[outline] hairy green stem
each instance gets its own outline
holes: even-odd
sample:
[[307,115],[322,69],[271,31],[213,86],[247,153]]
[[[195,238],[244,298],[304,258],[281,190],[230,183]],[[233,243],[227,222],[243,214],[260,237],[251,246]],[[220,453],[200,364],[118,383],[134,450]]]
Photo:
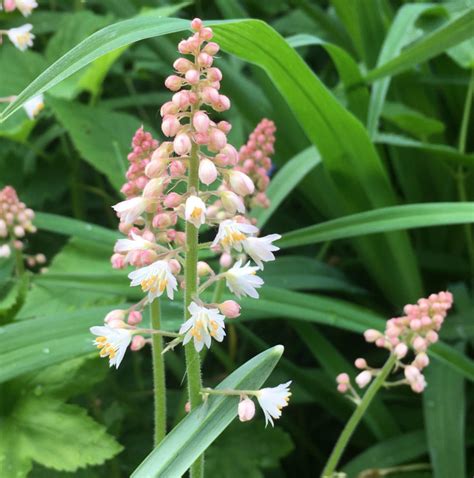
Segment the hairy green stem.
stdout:
[[363,397],[344,428],[329,458],[321,476],[323,478],[328,478],[332,477],[338,465],[340,459],[344,451],[356,428],[363,417],[367,409],[380,388],[382,387],[386,379],[392,370],[397,360],[395,355],[391,354],[389,358]]
[[[157,334],[152,334],[152,341],[153,376],[154,388],[154,445],[155,447],[162,441],[166,434],[166,387],[165,370],[164,355],[162,354],[163,346],[163,339],[161,335]],[[161,325],[161,311],[159,299],[155,299],[150,305],[150,309],[151,323],[153,328],[159,329]]]
[[[185,294],[184,307],[185,321],[191,317],[188,308],[197,290],[198,236],[198,228],[186,220],[186,243],[185,266]],[[189,402],[192,410],[202,403],[201,389],[202,385],[200,357],[194,346],[193,341],[191,341],[185,346],[186,366]],[[198,146],[193,143],[189,165],[188,192],[198,193],[199,188],[198,167],[199,169]],[[202,454],[194,463],[191,468],[191,478],[202,478],[204,475],[204,457]]]

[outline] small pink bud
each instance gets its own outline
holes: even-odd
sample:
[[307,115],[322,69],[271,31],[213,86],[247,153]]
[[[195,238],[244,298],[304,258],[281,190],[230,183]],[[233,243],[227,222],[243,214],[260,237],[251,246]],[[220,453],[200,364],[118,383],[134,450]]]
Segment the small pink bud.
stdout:
[[213,183],[217,178],[218,172],[216,167],[212,161],[206,158],[205,158],[200,161],[199,166],[199,178],[202,183],[209,185]]
[[198,261],[197,266],[197,272],[199,277],[203,277],[212,274],[213,272],[209,264],[204,261]]
[[357,358],[354,363],[355,363],[356,368],[360,369],[364,369],[367,368],[367,363],[365,359],[363,358]]
[[184,232],[178,231],[175,236],[174,241],[178,246],[184,246],[186,243],[186,236]]
[[165,83],[166,88],[167,88],[172,91],[177,91],[181,88],[182,84],[182,80],[179,76],[175,75],[171,75],[166,78]]
[[142,320],[142,315],[139,311],[133,310],[129,313],[128,317],[128,321],[129,325],[135,325],[139,324]]
[[194,127],[196,131],[201,133],[205,133],[208,131],[210,122],[208,115],[203,111],[199,111],[194,114],[192,122]]
[[174,192],[170,192],[165,198],[164,201],[164,205],[168,208],[174,208],[180,205],[181,204],[183,200],[182,196]]
[[419,369],[414,366],[410,365],[406,367],[405,366],[404,374],[406,378],[410,383],[416,381],[420,375],[420,373]]
[[181,270],[181,266],[178,260],[174,259],[172,259],[168,261],[168,264],[173,275],[178,275]]
[[416,355],[416,356],[414,360],[413,365],[419,369],[422,369],[428,366],[430,361],[428,356],[425,352],[421,352]]
[[194,18],[191,22],[191,28],[196,31],[198,31],[202,29],[203,28],[203,24],[202,20],[198,18]]
[[427,345],[426,341],[422,338],[423,337],[417,336],[413,341],[412,345],[416,353],[417,352],[422,352],[426,351]]
[[213,61],[213,60],[212,56],[204,52],[201,52],[198,56],[197,61],[199,66],[203,67],[204,68],[208,68],[212,65]]
[[253,401],[249,398],[245,398],[245,399],[239,402],[238,409],[239,420],[242,422],[245,422],[250,420],[254,417],[255,413],[255,405]]
[[189,401],[188,400],[185,404],[184,408],[185,412],[185,413],[189,413],[191,410],[191,405]]
[[233,215],[237,212],[241,213],[245,213],[245,206],[243,201],[241,197],[231,191],[223,191],[220,196],[221,198],[222,204],[226,210],[228,212]]
[[42,264],[46,263],[46,256],[43,254],[36,254],[35,259],[38,264]]
[[350,383],[350,378],[348,374],[346,373],[340,373],[336,378],[336,382],[340,384],[346,384],[346,385]]
[[222,131],[227,134],[231,131],[232,127],[232,126],[229,122],[225,121],[220,121],[217,125],[218,128]]
[[156,159],[158,160],[153,160],[149,162],[145,168],[145,173],[148,178],[157,178],[161,176],[166,169],[167,165],[167,161],[162,160],[160,159]]
[[226,269],[231,267],[231,266],[233,262],[232,256],[229,253],[225,252],[220,256],[219,262],[220,266]]
[[204,52],[212,56],[216,55],[219,52],[220,48],[218,44],[214,42],[210,42],[204,47],[203,52]]
[[181,73],[185,73],[189,70],[194,68],[194,64],[190,61],[184,58],[178,58],[173,64],[174,69],[179,72]]
[[15,226],[13,231],[15,236],[19,238],[21,238],[25,236],[25,232],[24,228],[18,225],[16,226]]
[[370,343],[374,342],[383,335],[378,331],[374,329],[369,329],[364,332],[364,337],[366,341]]
[[161,178],[154,178],[149,180],[145,187],[143,191],[143,197],[146,198],[155,198],[163,193],[163,189],[165,185],[165,181]]
[[209,138],[209,146],[211,150],[215,151],[219,151],[224,148],[227,144],[227,139],[226,135],[222,131],[217,128],[213,128],[210,133]]
[[185,155],[189,153],[191,149],[191,141],[188,135],[184,133],[179,133],[175,138],[173,142],[173,147],[176,154],[180,156]]
[[338,392],[342,393],[346,393],[348,390],[348,385],[344,383],[339,383],[337,386],[337,388]]
[[163,118],[166,114],[174,114],[178,113],[178,106],[174,103],[170,101],[163,104],[160,110],[160,114]]
[[142,349],[146,344],[146,341],[144,337],[140,335],[134,335],[131,342],[130,349],[133,351],[138,351]]
[[232,300],[227,300],[222,303],[218,305],[218,307],[220,311],[225,317],[230,318],[235,318],[239,316],[241,307],[236,301]]
[[173,115],[167,115],[163,117],[161,128],[164,134],[169,137],[175,136],[179,129],[181,125],[178,119]]
[[213,104],[219,101],[219,95],[218,91],[214,88],[210,87],[205,87],[202,92],[202,98],[205,103],[209,104]]
[[170,175],[173,177],[183,176],[186,172],[186,167],[184,163],[181,161],[175,160],[171,162],[170,167]]
[[126,314],[126,311],[121,309],[116,309],[111,311],[105,316],[104,321],[105,323],[109,324],[113,321],[117,322],[124,323],[125,318]]
[[200,29],[200,35],[203,39],[208,41],[208,40],[212,39],[213,35],[212,29],[208,27],[207,27]]
[[217,101],[213,103],[212,107],[213,106],[215,110],[220,112],[225,111],[230,109],[231,105],[230,99],[227,96],[223,95],[219,95],[219,97]]
[[429,330],[426,334],[426,339],[429,343],[433,343],[432,344],[437,342],[439,338],[438,333],[433,330]]
[[363,388],[371,382],[372,376],[371,372],[367,370],[364,370],[357,375],[355,379],[356,382],[360,388]]
[[394,353],[397,358],[400,359],[404,358],[407,354],[408,352],[408,348],[406,344],[402,342],[395,346]]
[[234,192],[242,196],[245,196],[253,193],[255,188],[255,187],[252,181],[246,174],[239,171],[234,170],[229,172],[229,179],[230,185]]
[[153,217],[152,223],[153,227],[157,228],[158,229],[165,229],[172,225],[172,221],[170,215],[166,213],[159,213]]
[[185,74],[185,78],[187,82],[191,85],[194,85],[198,83],[200,78],[200,75],[198,71],[194,69],[189,69]]

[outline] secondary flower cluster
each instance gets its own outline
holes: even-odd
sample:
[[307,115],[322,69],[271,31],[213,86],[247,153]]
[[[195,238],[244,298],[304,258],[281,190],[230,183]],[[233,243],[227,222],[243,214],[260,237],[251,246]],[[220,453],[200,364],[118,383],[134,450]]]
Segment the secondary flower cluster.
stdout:
[[[6,35],[16,48],[24,52],[28,47],[32,47],[35,36],[31,32],[33,26],[29,23],[19,27],[6,30],[0,30],[0,44],[2,40],[2,35]],[[3,0],[3,9],[7,12],[11,12],[18,9],[24,17],[28,17],[39,4],[34,0]],[[2,4],[0,1],[0,10],[2,10]]]
[[[387,321],[384,334],[371,328],[364,333],[365,340],[387,350],[396,357],[395,371],[401,367],[404,371],[404,378],[396,382],[388,382],[387,386],[394,385],[408,384],[415,393],[422,393],[427,384],[422,371],[430,362],[426,352],[429,346],[438,341],[438,333],[453,302],[453,297],[451,293],[442,291],[437,294],[432,294],[427,298],[418,299],[417,304],[409,304],[404,307],[404,316],[393,318]],[[380,371],[368,366],[365,358],[357,358],[354,365],[362,371],[356,376],[355,381],[360,388],[364,388]],[[354,392],[349,377],[345,372],[337,376],[338,390],[342,393],[349,391]],[[402,362],[411,353],[410,360]]]

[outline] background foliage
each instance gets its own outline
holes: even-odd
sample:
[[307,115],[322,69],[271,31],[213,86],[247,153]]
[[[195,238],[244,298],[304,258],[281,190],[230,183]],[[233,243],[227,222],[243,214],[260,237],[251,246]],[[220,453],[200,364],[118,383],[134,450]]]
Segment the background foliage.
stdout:
[[[214,386],[225,374],[272,345],[285,344],[285,353],[271,379],[274,384],[294,379],[293,400],[275,430],[264,430],[262,418],[246,424],[231,423],[206,454],[209,477],[315,477],[353,408],[335,389],[334,375],[352,369],[351,361],[363,354],[374,364],[381,360],[379,352],[365,345],[360,333],[368,327],[383,327],[383,320],[399,313],[404,304],[430,292],[448,288],[455,294],[455,304],[432,356],[426,393],[421,398],[406,390],[384,391],[371,408],[347,452],[343,469],[349,477],[381,475],[366,470],[396,468],[389,476],[447,478],[473,476],[472,427],[474,245],[471,224],[474,220],[474,160],[469,88],[474,83],[474,5],[471,0],[432,3],[389,0],[278,0],[267,2],[253,0],[174,3],[148,0],[43,1],[30,19],[37,37],[33,51],[22,53],[7,44],[0,46],[0,96],[16,95],[34,81],[17,102],[46,90],[46,110],[33,122],[13,104],[3,111],[6,121],[0,125],[0,186],[11,183],[29,206],[40,212],[35,223],[42,230],[30,239],[31,250],[44,251],[50,260],[47,273],[32,275],[21,285],[8,279],[13,263],[0,262],[0,428],[0,463],[3,477],[128,477],[150,452],[152,429],[152,390],[149,351],[129,355],[118,372],[110,374],[94,355],[88,327],[99,322],[107,311],[136,298],[123,272],[111,271],[109,260],[118,225],[110,206],[119,200],[132,134],[142,124],[158,138],[158,107],[171,96],[162,85],[177,54],[175,46],[193,16],[231,22],[211,22],[224,52],[218,62],[224,74],[223,90],[234,102],[226,118],[232,122],[231,143],[240,147],[261,117],[273,119],[278,127],[271,209],[253,212],[260,225],[284,234],[279,260],[265,267],[261,301],[245,301],[245,313],[231,328],[229,340],[219,347],[215,343],[204,363],[208,382]],[[184,415],[183,362],[169,352],[167,362],[171,398],[168,422],[177,424]],[[172,331],[180,325],[181,311],[177,302],[164,306],[164,325]],[[0,14],[0,24],[10,27],[22,23],[20,16]],[[268,354],[264,360],[273,364],[278,359]],[[42,76],[38,75],[67,53]]]

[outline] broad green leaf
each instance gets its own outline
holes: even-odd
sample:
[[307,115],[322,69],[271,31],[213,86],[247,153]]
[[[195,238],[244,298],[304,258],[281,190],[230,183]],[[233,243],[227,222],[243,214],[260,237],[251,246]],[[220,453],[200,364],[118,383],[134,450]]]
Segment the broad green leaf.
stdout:
[[307,173],[317,166],[321,161],[320,155],[314,147],[310,147],[301,152],[287,162],[283,166],[272,179],[267,191],[267,195],[270,201],[270,206],[266,209],[259,208],[252,210],[252,214],[257,220],[259,227],[262,228],[284,200],[293,190]]
[[406,205],[379,209],[336,219],[288,233],[277,244],[283,248],[299,246],[332,240],[390,231],[433,226],[474,223],[474,202],[460,202],[458,203],[437,203]]
[[[17,449],[12,452],[11,448],[10,435],[2,434],[1,441],[10,443],[0,444],[0,450],[8,455],[17,453],[25,459],[33,460],[49,468],[65,471],[74,471],[81,467],[100,464],[111,458],[123,449],[107,432],[105,428],[89,417],[84,409],[74,405],[70,405],[48,397],[38,397],[33,394],[26,396],[15,404],[15,409],[11,418],[6,420],[13,423],[14,435],[19,435]],[[2,476],[6,478],[18,477],[18,470],[13,470],[11,474]],[[0,460],[5,461],[8,457],[1,455]]]
[[[175,477],[182,476],[192,464],[226,428],[237,415],[238,397],[210,396],[206,402],[194,410],[179,423],[151,453],[132,474],[132,478]],[[237,369],[215,388],[220,389],[244,389],[251,390],[259,389],[266,380],[278,362],[284,350],[282,346],[278,345],[256,356]]]
[[50,98],[48,104],[53,110],[58,120],[70,134],[75,147],[86,161],[105,175],[117,190],[123,185],[127,164],[126,158],[130,150],[130,141],[134,134],[141,124],[139,119],[124,113],[113,112],[102,108],[88,106],[63,100]]
[[[398,11],[394,19],[386,36],[379,55],[377,63],[377,67],[400,55],[402,48],[415,39],[420,34],[415,25],[417,20],[421,14],[433,7],[433,4],[411,4],[403,5]],[[369,134],[373,138],[377,131],[379,118],[381,113],[391,80],[390,75],[388,77],[378,81],[373,84],[372,89],[368,116],[367,127]]]
[[[447,54],[463,68],[474,68],[474,37],[448,50]],[[453,18],[464,12],[467,8],[474,9],[474,2],[470,0],[461,1],[446,2],[444,6]]]
[[438,362],[429,366],[426,372],[426,377],[428,385],[423,394],[424,415],[425,419],[426,438],[432,462],[434,478],[441,478],[462,477],[466,476],[465,455],[465,437],[466,411],[464,378],[445,365]]
[[344,466],[341,471],[346,472],[349,478],[357,477],[359,473],[370,470],[374,470],[393,467],[415,459],[425,454],[427,450],[425,435],[424,430],[418,430],[394,437],[374,445],[357,456]]
[[50,213],[36,212],[34,222],[35,226],[42,230],[52,232],[63,235],[72,236],[81,239],[99,242],[105,245],[112,247],[116,240],[121,237],[120,233],[103,227],[98,225],[85,222],[75,219]]
[[398,56],[392,59],[370,71],[365,77],[365,82],[370,82],[388,76],[393,76],[418,64],[428,60],[469,39],[473,37],[472,26],[474,22],[474,9],[468,9],[464,14],[448,22],[439,28],[408,47]]
[[[264,471],[276,468],[280,465],[280,460],[293,450],[293,446],[290,436],[279,427],[273,428],[263,428],[260,420],[256,420],[246,424],[234,423],[226,430],[222,434],[208,450],[205,459],[206,474],[222,478],[264,478]],[[231,455],[233,460],[228,460]]]

